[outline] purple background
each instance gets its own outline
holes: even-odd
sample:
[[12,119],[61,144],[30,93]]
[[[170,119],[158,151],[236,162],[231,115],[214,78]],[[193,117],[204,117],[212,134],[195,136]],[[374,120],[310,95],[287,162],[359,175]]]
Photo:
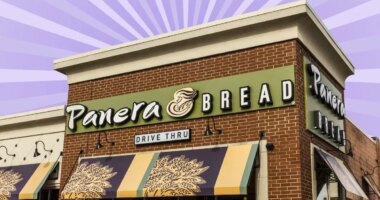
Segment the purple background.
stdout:
[[[68,88],[65,76],[53,70],[52,63],[56,59],[76,54],[172,31],[200,24],[290,2],[295,0],[144,0],[114,0],[110,1],[94,0],[89,1],[81,0],[56,1],[46,0],[33,1],[25,0],[0,0],[0,115],[4,115],[65,104],[67,100],[67,92]],[[349,118],[363,130],[373,136],[380,136],[377,126],[380,121],[380,107],[378,103],[380,97],[380,0],[351,0],[347,1],[329,0],[309,0],[309,3],[324,23],[356,68],[356,74],[347,79],[345,97],[347,114]]]

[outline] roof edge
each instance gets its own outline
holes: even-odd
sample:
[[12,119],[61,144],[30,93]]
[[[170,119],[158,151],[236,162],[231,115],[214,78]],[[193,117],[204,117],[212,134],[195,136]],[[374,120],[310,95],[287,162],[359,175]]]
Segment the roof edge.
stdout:
[[354,65],[352,63],[348,58],[341,47],[339,45],[333,38],[327,27],[326,27],[322,21],[318,16],[314,10],[308,3],[305,4],[308,10],[308,13],[311,18],[317,26],[321,26],[318,28],[322,31],[326,38],[335,49],[337,52],[341,57],[346,64],[350,69],[353,75],[355,69]]
[[[323,63],[330,73],[337,77],[339,84],[344,88],[344,83],[346,78],[354,73],[354,67],[342,50],[334,40],[326,28],[305,0],[294,2],[233,17],[187,28],[172,32],[97,50],[60,59],[54,61],[54,69],[67,75],[69,84],[97,79],[146,69],[200,58],[263,45],[295,39],[299,39],[316,57],[323,59]],[[331,53],[325,53],[317,40],[323,40],[324,47]],[[246,30],[245,34],[250,34],[251,39],[247,39],[247,35],[242,36],[239,31]],[[227,34],[234,31],[238,33],[236,39]],[[223,48],[222,43],[229,45],[230,48]],[[304,25],[306,24],[313,29],[313,31]],[[262,35],[267,34],[265,40]],[[206,41],[206,43],[200,43],[200,41]],[[228,40],[228,43],[221,40]],[[242,42],[243,38],[247,41]]]
[[[213,28],[214,27],[248,18],[254,18],[254,17],[269,13],[296,7],[301,6],[307,5],[307,0],[300,0],[298,1],[289,3],[256,11],[249,13],[215,21],[190,27],[150,37],[138,40],[128,42],[121,44],[103,48],[63,58],[54,60],[54,68],[57,70],[74,65],[78,65],[103,59],[104,58],[96,59],[90,59],[87,61],[83,60],[86,58],[91,57],[108,52],[117,50],[122,49],[129,48],[152,42],[161,40],[167,38],[178,36],[179,37],[187,33],[194,32],[205,29]],[[64,64],[69,61],[76,61],[75,64]],[[132,50],[128,53],[136,52]],[[190,37],[185,39],[191,39]],[[249,26],[249,24],[245,26]]]
[[64,109],[65,106],[61,105],[63,106],[58,106],[42,109],[25,112],[8,115],[2,116],[0,118],[0,127],[4,127],[5,126],[18,124],[27,123],[34,121],[46,120],[49,119],[63,117],[65,116]]

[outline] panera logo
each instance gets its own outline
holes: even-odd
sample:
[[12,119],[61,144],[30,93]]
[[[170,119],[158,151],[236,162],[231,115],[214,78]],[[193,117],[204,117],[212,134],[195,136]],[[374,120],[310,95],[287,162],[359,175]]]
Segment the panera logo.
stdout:
[[[112,108],[105,110],[94,110],[88,111],[87,107],[81,104],[71,105],[66,108],[66,111],[69,115],[68,128],[72,131],[76,131],[78,121],[82,121],[82,126],[87,127],[93,126],[97,128],[106,126],[107,124],[112,126],[113,125],[124,124],[130,121],[136,123],[138,120],[141,113],[143,121],[149,121],[154,118],[162,119],[162,113],[161,115],[162,106],[158,102],[154,101],[148,103],[144,102],[134,102],[132,108],[126,107],[121,108],[116,111]],[[191,88],[184,88],[175,92],[173,100],[168,103],[167,107],[167,111],[168,115],[174,118],[178,118],[183,117],[191,113],[193,109],[194,101],[197,96],[197,91]]]
[[194,105],[194,101],[197,96],[198,92],[191,88],[184,88],[175,92],[173,101],[172,99],[169,103],[167,107],[167,112],[171,117],[178,118],[183,117],[189,114],[192,110]]

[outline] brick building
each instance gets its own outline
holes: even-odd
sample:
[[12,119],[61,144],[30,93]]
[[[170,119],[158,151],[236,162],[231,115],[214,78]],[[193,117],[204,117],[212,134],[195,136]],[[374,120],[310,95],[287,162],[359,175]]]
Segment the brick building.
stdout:
[[195,199],[272,199],[380,199],[378,188],[380,181],[379,166],[380,147],[379,140],[370,138],[345,117],[343,93],[345,79],[354,73],[354,68],[307,4],[301,1],[175,32],[55,61],[55,69],[67,75],[69,83],[69,102],[65,109],[67,118],[60,178],[61,199],[114,199],[155,197]]

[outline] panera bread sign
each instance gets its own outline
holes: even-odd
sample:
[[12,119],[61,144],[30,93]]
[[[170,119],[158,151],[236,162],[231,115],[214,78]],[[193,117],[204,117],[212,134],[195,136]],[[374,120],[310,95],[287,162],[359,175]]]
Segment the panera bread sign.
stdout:
[[345,107],[342,98],[342,94],[327,78],[320,70],[318,67],[312,64],[305,58],[305,77],[306,85],[305,83],[306,115],[306,123],[307,129],[337,147],[344,146],[345,142],[345,134],[343,120],[345,116]]
[[66,107],[67,120],[67,133],[79,133],[128,127],[190,119],[257,110],[287,106],[294,104],[294,66],[283,67],[219,78],[164,88],[129,94],[72,104]]

